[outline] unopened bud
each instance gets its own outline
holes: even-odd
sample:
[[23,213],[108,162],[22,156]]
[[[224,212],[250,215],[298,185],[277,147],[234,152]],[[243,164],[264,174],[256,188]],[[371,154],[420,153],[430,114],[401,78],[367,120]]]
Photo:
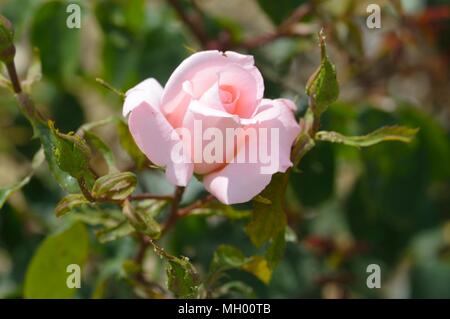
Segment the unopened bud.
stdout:
[[11,22],[6,18],[2,15],[0,15],[0,60],[5,63],[9,63],[13,61],[15,54],[15,47],[13,42],[14,32]]

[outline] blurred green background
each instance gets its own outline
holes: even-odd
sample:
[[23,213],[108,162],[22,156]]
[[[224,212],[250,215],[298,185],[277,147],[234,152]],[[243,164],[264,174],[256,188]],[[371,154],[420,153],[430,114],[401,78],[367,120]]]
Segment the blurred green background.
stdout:
[[[227,288],[224,297],[306,298],[450,298],[450,149],[449,118],[450,8],[446,0],[367,1],[345,0],[311,1],[313,10],[296,23],[292,34],[253,48],[245,48],[244,41],[273,32],[304,0],[198,0],[179,2],[183,11],[198,18],[201,29],[208,39],[225,39],[236,51],[253,54],[265,80],[267,98],[289,97],[296,101],[300,117],[308,105],[304,89],[308,78],[318,65],[320,57],[316,34],[323,25],[327,35],[328,53],[336,65],[341,95],[323,117],[322,128],[351,135],[364,134],[384,125],[400,124],[421,128],[412,144],[387,143],[360,150],[336,144],[320,144],[304,158],[297,171],[291,176],[287,197],[288,223],[293,232],[284,258],[275,271],[268,286],[246,273],[232,270],[224,282],[236,283]],[[154,77],[164,84],[176,66],[194,50],[202,50],[202,45],[168,2],[155,0],[91,0],[87,1],[0,0],[0,12],[13,22],[16,32],[16,64],[39,109],[55,121],[62,132],[75,131],[84,123],[103,119],[121,112],[121,99],[94,81],[99,77],[124,91],[148,77]],[[0,298],[21,298],[28,265],[40,242],[47,236],[67,227],[74,219],[54,217],[54,207],[63,195],[44,163],[26,186],[11,196],[0,211]],[[221,244],[234,244],[249,255],[256,252],[243,230],[246,221],[216,217],[193,216],[181,220],[162,242],[172,254],[188,256],[201,273],[206,271],[215,249]],[[78,298],[119,298],[146,297],[145,293],[128,284],[123,262],[133,257],[137,248],[132,238],[126,237],[101,245],[94,236],[94,227],[89,227],[89,256]],[[23,178],[30,170],[31,160],[39,145],[11,93],[0,87],[0,188]],[[122,170],[134,168],[133,161],[121,147],[115,127],[106,126],[96,130],[113,150]],[[168,195],[173,191],[159,172],[143,168],[139,173],[140,190]],[[159,258],[149,253],[145,262],[146,276],[164,286],[165,276]],[[373,263],[380,264],[382,272],[382,289],[368,289],[366,266]],[[79,3],[83,19],[79,30],[66,28],[68,3]],[[370,2],[381,6],[382,29],[366,28],[367,6]],[[204,193],[200,183],[192,181],[183,202],[192,202]],[[101,172],[105,170],[105,164],[95,153],[91,163]],[[39,75],[39,59],[42,65],[42,78],[31,86]]]

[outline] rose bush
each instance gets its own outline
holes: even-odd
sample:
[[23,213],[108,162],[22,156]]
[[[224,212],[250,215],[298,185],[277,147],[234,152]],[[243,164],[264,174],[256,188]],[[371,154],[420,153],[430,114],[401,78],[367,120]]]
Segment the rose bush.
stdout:
[[[264,82],[261,74],[254,64],[253,57],[233,52],[203,51],[191,55],[179,65],[170,77],[164,89],[153,77],[145,80],[127,92],[123,108],[123,115],[128,116],[129,128],[132,135],[142,152],[155,164],[165,168],[167,178],[172,184],[185,187],[194,173],[201,176],[206,189],[222,202],[228,204],[247,202],[262,191],[269,183],[273,174],[286,171],[292,164],[290,158],[291,148],[300,131],[300,127],[294,117],[295,103],[286,99],[264,99]],[[214,140],[215,146],[221,148],[221,160],[211,162],[202,158],[193,158],[196,151],[203,152],[204,146],[196,140],[200,137],[194,133],[195,121],[200,121],[203,130],[211,128],[218,130],[222,138],[226,136],[226,129],[235,129],[237,142],[232,144],[219,139]],[[176,161],[172,152],[179,142],[190,144],[189,161]],[[276,129],[277,134],[258,135],[256,145],[249,143],[248,129]],[[273,163],[267,168],[260,157],[262,147],[271,152]],[[234,160],[241,155],[258,159],[255,161],[247,160],[243,162]],[[186,140],[183,130],[191,133],[195,140]]]

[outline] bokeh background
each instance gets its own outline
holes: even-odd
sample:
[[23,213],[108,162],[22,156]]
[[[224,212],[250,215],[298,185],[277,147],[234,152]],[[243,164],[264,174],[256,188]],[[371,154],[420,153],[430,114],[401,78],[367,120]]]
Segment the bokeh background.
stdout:
[[[322,118],[322,128],[351,135],[364,134],[384,125],[400,124],[420,128],[417,138],[410,144],[386,143],[360,150],[336,144],[320,144],[303,159],[297,172],[292,174],[287,195],[287,212],[291,234],[286,253],[267,286],[243,271],[230,272],[226,281],[236,283],[223,297],[313,298],[450,298],[450,106],[449,66],[450,60],[450,8],[447,0],[362,1],[350,0],[310,1],[311,10],[294,23],[290,34],[252,45],[250,41],[272,33],[306,0],[180,0],[178,9],[190,16],[208,42],[192,32],[168,0],[89,0],[84,1],[0,0],[0,12],[11,20],[15,27],[18,71],[41,111],[54,120],[61,132],[75,131],[84,123],[103,119],[121,113],[121,100],[94,80],[99,77],[124,91],[151,75],[164,84],[177,65],[193,51],[225,45],[237,51],[253,54],[264,77],[267,98],[288,97],[296,101],[299,117],[308,106],[304,90],[307,79],[319,64],[320,56],[316,34],[322,26],[327,34],[328,54],[336,65],[341,95]],[[55,217],[54,207],[64,194],[55,183],[44,163],[27,185],[10,197],[0,211],[0,298],[21,298],[27,266],[39,244],[45,237],[66,227],[72,219]],[[234,244],[250,255],[256,251],[242,229],[246,221],[215,217],[193,216],[181,220],[163,242],[167,250],[174,254],[188,256],[201,272],[208,268],[213,252],[219,244]],[[83,271],[82,289],[76,295],[80,298],[129,298],[146,296],[129,285],[122,265],[137,251],[135,241],[129,236],[101,245],[93,235],[95,227],[90,227],[89,265]],[[23,178],[31,170],[31,160],[39,145],[10,92],[2,87],[0,91],[0,188]],[[135,167],[132,158],[121,148],[116,127],[106,126],[96,130],[113,150],[122,170]],[[139,188],[164,195],[173,191],[160,174],[150,169],[140,169]],[[165,278],[160,259],[149,253],[145,264],[147,276],[164,285]],[[69,3],[79,3],[82,9],[81,29],[68,29],[66,8]],[[373,263],[380,265],[382,272],[382,289],[368,289],[366,267]],[[366,28],[367,6],[371,2],[381,6],[381,29]],[[192,181],[183,201],[188,204],[203,194],[202,184]],[[92,163],[100,172],[106,168],[100,156],[93,156]]]

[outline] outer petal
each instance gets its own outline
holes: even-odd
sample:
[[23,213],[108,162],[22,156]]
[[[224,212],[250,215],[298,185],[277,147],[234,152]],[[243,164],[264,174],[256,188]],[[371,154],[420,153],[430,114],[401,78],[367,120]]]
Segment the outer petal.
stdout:
[[221,170],[217,172],[210,173],[204,177],[203,182],[206,189],[220,201],[225,204],[234,204],[247,202],[261,192],[270,182],[272,175],[268,174],[261,174],[261,165],[258,163],[230,163]]
[[[205,176],[203,180],[206,189],[215,196],[222,202],[226,204],[235,204],[249,201],[258,194],[269,184],[272,174],[279,172],[285,172],[292,164],[290,160],[291,146],[300,132],[300,128],[294,117],[293,110],[295,107],[294,103],[285,99],[278,99],[276,100],[264,100],[258,111],[253,118],[242,122],[248,128],[268,128],[277,128],[279,133],[278,140],[274,141],[278,145],[279,153],[279,161],[271,165],[261,163],[260,159],[255,163],[244,163],[234,162],[229,164],[219,171],[211,173]],[[239,151],[236,158],[239,158],[239,153],[245,150],[247,155],[252,151],[250,146],[247,142]],[[269,133],[267,142],[269,151],[270,152],[271,139]]]
[[296,108],[294,103],[287,99],[278,99],[274,100],[264,99],[258,108],[258,111],[251,120],[243,124],[248,124],[249,127],[262,128],[266,128],[269,132],[273,128],[278,129],[279,135],[279,141],[271,141],[271,134],[268,134],[267,147],[270,150],[272,142],[278,144],[279,154],[279,163],[271,168],[273,173],[280,172],[284,172],[293,165],[290,159],[292,145],[300,132],[300,127],[294,116],[294,112]]
[[126,92],[126,96],[123,108],[123,116],[125,117],[135,108],[139,106],[142,102],[146,102],[156,108],[160,108],[160,103],[163,91],[163,89],[159,82],[153,78],[148,78]]
[[193,163],[177,163],[172,160],[172,150],[181,140],[177,134],[161,112],[155,107],[145,102],[143,102],[133,109],[129,118],[129,129],[140,150],[155,164],[166,168],[166,176],[172,184],[180,186],[186,186],[193,173]]
[[172,74],[167,83],[164,90],[161,102],[163,112],[174,127],[180,126],[187,108],[190,102],[191,96],[182,89],[182,85],[186,81],[192,82],[192,93],[197,99],[217,81],[217,74],[228,65],[233,64],[237,64],[246,69],[254,77],[257,84],[257,97],[258,101],[263,98],[264,88],[264,84],[263,79],[260,73],[253,63],[253,57],[244,55],[237,53],[228,51],[224,53],[216,50],[202,51],[190,56],[181,63]]

